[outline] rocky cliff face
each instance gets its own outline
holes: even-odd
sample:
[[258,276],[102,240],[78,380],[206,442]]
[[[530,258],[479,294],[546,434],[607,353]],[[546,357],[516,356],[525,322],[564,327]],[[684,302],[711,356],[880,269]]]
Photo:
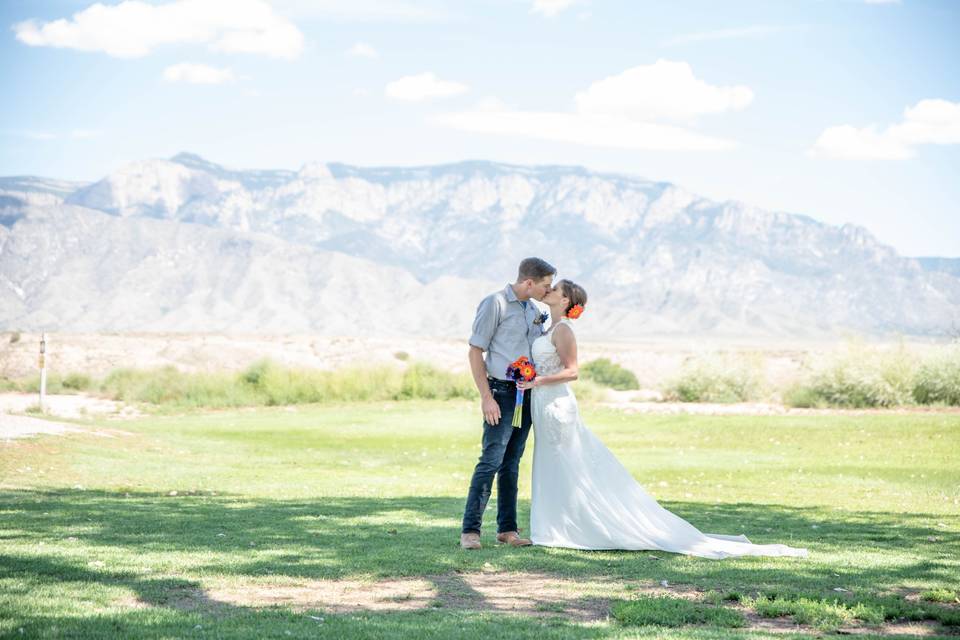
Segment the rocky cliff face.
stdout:
[[511,279],[520,258],[541,255],[588,289],[591,309],[580,325],[589,336],[616,338],[670,333],[814,337],[842,330],[871,333],[940,334],[960,319],[960,278],[951,261],[904,258],[859,227],[827,225],[805,216],[765,211],[736,202],[714,203],[669,184],[569,167],[522,167],[483,162],[417,168],[360,168],[334,164],[307,165],[299,171],[233,171],[187,153],[170,159],[134,162],[96,183],[83,185],[33,178],[0,178],[0,325],[10,328],[64,330],[303,331],[344,334],[466,335],[478,298]]

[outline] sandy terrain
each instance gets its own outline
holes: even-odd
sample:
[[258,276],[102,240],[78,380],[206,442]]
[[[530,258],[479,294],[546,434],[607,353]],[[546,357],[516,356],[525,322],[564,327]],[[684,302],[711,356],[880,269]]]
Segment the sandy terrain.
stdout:
[[111,400],[81,394],[73,395],[58,395],[48,394],[46,398],[46,414],[43,418],[24,414],[38,405],[38,394],[0,393],[0,441],[33,436],[41,434],[64,435],[79,433],[91,433],[98,436],[113,437],[126,433],[115,429],[91,429],[82,425],[59,422],[55,419],[79,419],[99,417],[108,417],[112,419],[128,419],[142,415],[137,409]]
[[[366,338],[299,335],[279,336],[169,333],[165,334],[48,334],[47,351],[48,372],[64,375],[76,372],[98,377],[120,367],[148,368],[169,365],[188,371],[241,370],[258,359],[267,358],[291,366],[332,369],[347,365],[384,364],[404,365],[404,360],[442,363],[447,369],[467,370],[466,340],[407,337],[387,338]],[[656,389],[677,372],[686,360],[692,357],[724,351],[760,364],[769,383],[778,386],[797,377],[805,363],[822,358],[824,354],[843,346],[844,342],[779,344],[671,338],[667,339],[625,343],[581,341],[580,358],[582,362],[601,357],[609,358],[635,372],[643,388]],[[31,333],[16,334],[0,332],[0,377],[22,378],[37,375],[39,335]],[[908,345],[920,351],[931,348],[929,344],[915,342]]]

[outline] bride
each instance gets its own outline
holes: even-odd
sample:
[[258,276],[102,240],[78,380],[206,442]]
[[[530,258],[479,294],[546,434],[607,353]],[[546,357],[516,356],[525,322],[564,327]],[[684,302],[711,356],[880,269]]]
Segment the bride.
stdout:
[[532,413],[535,437],[531,514],[531,539],[535,545],[581,549],[659,550],[717,559],[736,556],[807,556],[807,550],[778,544],[753,544],[746,537],[703,533],[683,519],[660,506],[634,479],[629,472],[582,422],[576,399],[568,383],[577,379],[577,343],[571,320],[579,316],[588,298],[583,288],[568,280],[560,280],[543,299],[555,320],[548,332],[534,341],[531,351],[538,377],[528,383],[519,383],[520,388],[532,389]]

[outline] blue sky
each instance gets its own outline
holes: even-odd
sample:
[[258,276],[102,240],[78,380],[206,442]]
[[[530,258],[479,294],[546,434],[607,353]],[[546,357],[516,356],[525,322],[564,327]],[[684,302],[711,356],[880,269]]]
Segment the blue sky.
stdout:
[[456,3],[427,0],[165,0],[92,3],[88,0],[5,0],[0,6],[5,31],[0,43],[0,175],[30,175],[95,180],[129,161],[190,151],[231,167],[296,169],[308,161],[335,161],[361,165],[414,165],[481,159],[527,164],[575,164],[673,182],[711,198],[740,200],[770,209],[806,214],[829,223],[859,223],[905,255],[960,255],[960,1],[781,0],[719,1],[494,0]]

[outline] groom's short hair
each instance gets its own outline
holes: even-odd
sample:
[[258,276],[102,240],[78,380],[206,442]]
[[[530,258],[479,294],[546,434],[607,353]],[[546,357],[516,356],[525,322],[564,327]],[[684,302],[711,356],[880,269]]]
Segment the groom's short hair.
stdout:
[[554,267],[542,259],[535,257],[523,259],[519,265],[517,281],[521,282],[528,279],[539,280],[548,276],[553,276],[558,272]]

